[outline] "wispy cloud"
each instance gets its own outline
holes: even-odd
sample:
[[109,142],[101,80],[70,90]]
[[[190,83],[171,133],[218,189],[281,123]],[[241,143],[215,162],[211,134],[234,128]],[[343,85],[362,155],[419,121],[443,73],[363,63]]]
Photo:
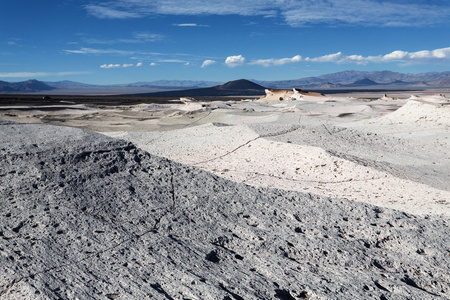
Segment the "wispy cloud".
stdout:
[[134,39],[133,40],[139,43],[144,42],[153,42],[161,40],[165,37],[164,36],[160,34],[158,34],[147,32],[137,32],[133,33],[133,35]]
[[[156,0],[152,1],[142,0],[114,0],[96,2],[83,6],[89,14],[98,18],[120,19],[131,18],[139,18],[154,15],[228,15],[282,17],[286,23],[292,26],[302,26],[316,24],[325,24],[332,25],[351,24],[361,26],[390,26],[394,27],[413,26],[418,27],[439,24],[447,24],[450,13],[450,8],[446,2],[441,0],[416,1],[394,0],[266,0],[231,0],[227,1],[219,0]],[[178,26],[184,24],[173,24]],[[193,23],[188,25],[198,25]]]
[[94,38],[84,38],[81,40],[85,43],[92,44],[97,44],[108,45],[124,43],[127,44],[135,44],[160,41],[164,39],[164,36],[160,34],[151,33],[147,32],[136,32],[129,38],[108,39]]
[[410,52],[401,50],[397,50],[390,53],[373,56],[365,56],[356,54],[346,55],[341,52],[315,57],[309,57],[303,58],[299,54],[291,58],[284,58],[278,59],[274,58],[266,59],[260,59],[247,61],[246,58],[241,55],[227,57],[224,63],[230,67],[246,65],[260,65],[266,67],[277,66],[294,63],[305,62],[327,63],[346,64],[353,64],[366,65],[370,63],[390,63],[413,64],[441,64],[443,63],[450,64],[450,47],[446,48],[443,48],[431,50],[423,50],[415,52]]
[[228,15],[235,14],[248,16],[257,15],[273,15],[276,11],[279,0],[250,0],[246,1],[230,0],[225,2],[221,0],[155,0],[151,1],[145,0],[116,0],[112,1],[97,2],[83,6],[89,14],[95,17],[104,19],[108,18],[113,19],[136,18],[159,14],[166,15]]
[[175,59],[160,59],[162,60],[158,60],[158,62],[169,63],[186,63],[186,61],[185,60]]
[[206,60],[202,63],[201,68],[205,68],[206,67],[217,63],[216,61],[212,60]]
[[136,13],[129,11],[120,10],[120,6],[119,8],[118,5],[114,5],[110,6],[107,2],[102,5],[85,5],[84,7],[90,15],[94,16],[101,19],[121,19],[138,18],[142,16],[138,13]]
[[318,24],[322,23],[335,25],[346,24],[369,26],[404,27],[418,27],[442,23],[446,23],[450,14],[450,10],[448,6],[437,6],[443,1],[418,1],[414,2],[410,1],[395,0],[391,1],[361,0],[318,0],[314,1],[294,1],[288,5],[289,9],[283,10],[282,13],[287,23],[293,26],[304,26],[310,24]]
[[193,23],[185,23],[181,24],[173,24],[173,26],[182,27],[209,27],[209,25],[205,25]]
[[134,67],[139,67],[143,66],[143,63],[140,62],[135,65],[136,64],[106,64],[100,65],[100,68],[106,69],[119,68],[128,68],[136,66]]
[[80,48],[82,49],[74,50],[63,50],[64,53],[71,54],[88,54],[99,55],[103,54],[122,55],[132,55],[137,53],[134,51],[129,51],[113,49],[102,49],[84,48]]
[[88,74],[91,72],[83,71],[70,71],[68,72],[18,72],[0,73],[0,78],[35,78],[40,77],[55,76],[60,77],[66,76],[81,75]]
[[[205,57],[198,57],[190,54],[180,53],[168,53],[146,52],[138,50],[131,50],[133,51],[125,50],[114,49],[84,48],[78,49],[72,49],[62,50],[63,53],[70,54],[90,55],[101,56],[111,56],[109,57],[120,56],[127,57],[131,60],[144,61],[152,61],[159,64],[162,63],[178,63],[188,65],[190,65],[192,61],[196,62],[192,65],[196,65],[199,61],[203,61]],[[114,63],[112,64],[102,64],[100,68],[115,68],[124,67],[123,65]],[[139,62],[135,65],[138,67],[143,66],[143,62]]]
[[8,46],[23,46],[18,43],[23,39],[19,38],[10,38],[5,42],[3,43],[7,45]]
[[102,55],[119,56],[128,56],[132,59],[141,60],[146,59],[147,56],[172,56],[177,55],[181,56],[183,54],[170,54],[154,52],[148,52],[137,50],[129,51],[131,50],[109,49],[87,48],[79,48],[81,49],[66,50],[62,50],[63,53],[70,54],[92,55],[96,55],[98,56]]

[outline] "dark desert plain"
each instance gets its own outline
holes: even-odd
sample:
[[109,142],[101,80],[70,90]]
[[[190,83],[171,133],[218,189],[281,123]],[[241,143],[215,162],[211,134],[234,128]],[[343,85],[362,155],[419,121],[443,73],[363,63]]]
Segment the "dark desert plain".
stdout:
[[3,0],[0,9],[0,239],[0,300],[95,299],[264,300],[327,299],[423,300],[450,299],[450,9],[447,0],[262,0],[61,0],[57,1]]

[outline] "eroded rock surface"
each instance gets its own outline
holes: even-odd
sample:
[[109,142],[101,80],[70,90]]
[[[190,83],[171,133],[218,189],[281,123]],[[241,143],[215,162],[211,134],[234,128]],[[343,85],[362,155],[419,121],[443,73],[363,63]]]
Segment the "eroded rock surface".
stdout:
[[436,216],[422,217],[366,204],[283,190],[256,188],[223,179],[206,172],[146,153],[127,142],[72,128],[4,123],[0,127],[0,299],[77,299],[146,299],[321,299],[447,299],[450,294],[450,252],[448,218]]

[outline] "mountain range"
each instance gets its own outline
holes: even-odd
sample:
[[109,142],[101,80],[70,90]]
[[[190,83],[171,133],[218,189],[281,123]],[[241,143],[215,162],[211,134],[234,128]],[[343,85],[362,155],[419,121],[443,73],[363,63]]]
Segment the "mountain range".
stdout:
[[[262,87],[282,89],[300,88],[312,90],[361,89],[417,89],[450,87],[450,71],[440,72],[431,72],[415,74],[408,74],[389,71],[361,71],[349,70],[315,77],[308,77],[290,80],[271,81],[249,80]],[[142,94],[151,93],[157,95],[168,95],[167,91],[171,91],[170,96],[177,94],[176,90],[195,90],[197,96],[213,91],[203,89],[214,88],[214,94],[224,97],[228,88],[221,83],[223,82],[182,80],[163,80],[111,85],[95,85],[69,81],[43,82],[33,79],[21,82],[10,82],[0,81],[0,93],[38,93],[49,92],[53,94],[70,94],[74,93],[99,94],[105,93],[116,94]],[[254,89],[242,94],[242,89],[232,88],[234,92],[244,95],[254,94]],[[192,92],[179,92],[184,96],[191,96]]]
[[29,80],[21,82],[17,82],[9,83],[11,82],[0,81],[0,92],[5,93],[27,93],[32,92],[47,91],[56,89],[56,87],[53,87],[43,82],[32,79],[33,80]]
[[383,86],[383,88],[407,87],[408,86],[412,88],[417,87],[450,87],[450,71],[440,72],[432,72],[413,74],[408,74],[389,71],[358,71],[350,70],[313,77],[309,77],[292,80],[270,81],[253,81],[264,86],[270,86],[276,88],[302,87],[307,88],[338,88],[361,87],[368,87],[376,85]]

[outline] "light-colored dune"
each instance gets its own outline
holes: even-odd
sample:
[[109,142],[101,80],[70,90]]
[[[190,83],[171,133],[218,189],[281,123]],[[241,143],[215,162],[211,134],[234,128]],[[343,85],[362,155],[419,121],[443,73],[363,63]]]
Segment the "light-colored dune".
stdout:
[[[450,191],[442,190],[409,180],[397,177],[369,166],[364,166],[345,159],[335,157],[319,147],[278,142],[265,139],[246,126],[221,126],[207,124],[199,126],[167,132],[135,133],[129,132],[103,133],[110,136],[129,140],[148,152],[186,164],[202,168],[217,175],[234,181],[262,187],[273,187],[306,192],[393,208],[416,214],[450,214],[446,199],[450,199]],[[281,136],[287,132],[295,133],[296,126],[280,131]]]

